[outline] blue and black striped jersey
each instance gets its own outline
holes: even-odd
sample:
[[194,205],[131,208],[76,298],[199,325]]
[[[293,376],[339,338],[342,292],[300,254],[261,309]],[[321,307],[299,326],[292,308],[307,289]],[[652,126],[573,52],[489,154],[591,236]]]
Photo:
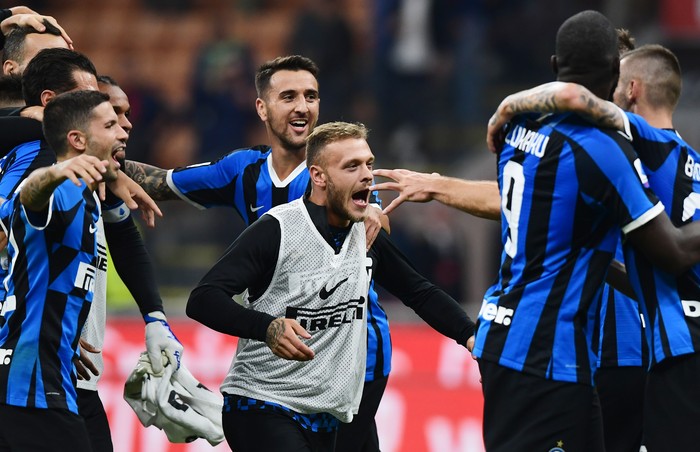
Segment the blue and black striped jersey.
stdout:
[[[219,206],[234,207],[248,226],[273,207],[301,198],[307,191],[310,185],[309,173],[304,161],[286,178],[280,181],[272,166],[270,146],[261,145],[250,148],[236,150],[211,163],[190,166],[169,171],[167,177],[168,186],[183,199],[201,209]],[[371,381],[379,377],[388,375],[391,368],[391,344],[387,315],[379,303],[377,294],[372,283],[369,294],[368,325],[368,348],[366,380]],[[373,192],[370,202],[380,204],[378,196]]]
[[663,208],[640,182],[641,175],[635,168],[636,155],[625,137],[615,132],[595,129],[574,114],[559,114],[535,120],[536,116],[520,116],[513,122],[498,160],[498,180],[502,201],[502,239],[504,248],[497,282],[487,290],[479,316],[474,353],[477,357],[519,371],[553,380],[591,384],[596,362],[592,339],[604,278],[615,251],[621,230],[626,233],[641,226],[662,212]]
[[[636,293],[644,302],[641,307],[647,321],[647,337],[650,347],[652,365],[659,363],[666,358],[700,351],[700,264],[678,277],[664,272],[655,267],[640,253],[629,247],[625,247],[625,262]],[[673,224],[679,226],[700,219],[700,154],[690,147],[675,130],[653,128],[640,116],[628,113],[634,147],[638,154],[645,172],[648,176],[650,186],[663,204]]]
[[7,199],[15,192],[19,184],[33,171],[40,168],[53,165],[56,161],[55,153],[50,148],[46,142],[39,140],[35,140],[18,146],[13,149],[4,157],[0,161],[0,198]]
[[[622,367],[633,366],[646,368],[649,363],[649,354],[644,330],[645,326],[638,302],[616,290],[606,283],[603,288],[600,312],[600,321],[595,323],[601,327],[599,333],[594,336],[594,350],[598,350],[597,367]],[[615,259],[624,263],[624,255],[621,241],[617,246]]]
[[98,250],[96,234],[100,211],[96,196],[84,186],[78,187],[67,180],[55,190],[46,213],[26,212],[19,202],[19,194],[15,195],[2,206],[2,224],[9,237],[10,272],[3,282],[8,294],[2,307],[6,321],[0,330],[0,403],[25,407],[67,409],[77,414],[76,373],[72,359],[78,354],[78,341],[92,302],[96,268],[106,265],[106,249]]

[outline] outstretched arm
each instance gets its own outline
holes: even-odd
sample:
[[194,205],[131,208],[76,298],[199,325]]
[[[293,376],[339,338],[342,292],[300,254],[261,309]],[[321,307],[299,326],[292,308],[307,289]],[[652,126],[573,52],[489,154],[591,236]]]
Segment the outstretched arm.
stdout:
[[489,121],[487,131],[487,146],[491,152],[497,152],[502,147],[505,136],[503,129],[506,123],[519,114],[531,112],[547,113],[572,112],[582,115],[598,126],[624,130],[626,122],[623,111],[613,103],[599,98],[584,87],[575,83],[555,82],[550,82],[531,89],[512,94],[504,99]]
[[125,164],[124,172],[132,179],[140,185],[153,199],[158,201],[175,200],[180,199],[177,195],[167,184],[167,170],[139,162],[127,160]]
[[393,181],[376,184],[369,189],[374,190],[392,190],[398,192],[398,196],[384,209],[384,213],[388,214],[405,201],[420,202],[436,201],[478,217],[494,220],[500,220],[500,194],[496,181],[472,181],[443,176],[436,173],[429,174],[402,169],[387,170],[379,169],[373,171],[373,175],[389,178]]
[[20,195],[20,201],[28,210],[41,211],[46,208],[55,189],[69,178],[76,186],[82,186],[80,178],[91,185],[93,189],[103,179],[102,174],[106,172],[108,162],[85,154],[60,162],[55,165],[34,171],[24,182]]

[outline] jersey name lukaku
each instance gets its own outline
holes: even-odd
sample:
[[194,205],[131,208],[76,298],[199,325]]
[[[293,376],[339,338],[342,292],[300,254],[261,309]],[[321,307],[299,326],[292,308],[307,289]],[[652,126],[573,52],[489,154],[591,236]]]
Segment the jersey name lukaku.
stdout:
[[[646,334],[650,345],[652,365],[661,362],[666,358],[700,351],[700,265],[696,265],[679,277],[664,272],[656,268],[640,253],[626,246],[625,259],[631,281],[639,297],[644,300],[641,306],[647,320]],[[700,219],[700,154],[690,147],[674,130],[652,128],[642,117],[632,114],[627,114],[631,127],[633,143],[649,181],[649,185],[665,207],[666,211],[674,225],[679,226]]]
[[4,282],[8,294],[3,307],[6,322],[0,331],[0,350],[3,357],[0,361],[0,403],[25,407],[68,409],[77,414],[75,383],[76,376],[72,359],[77,354],[78,341],[93,298],[96,271],[103,258],[98,252],[96,234],[100,211],[96,196],[84,186],[78,187],[67,180],[53,192],[46,215],[26,211],[21,205],[17,194],[2,206],[2,224],[9,238],[10,271]]
[[603,281],[620,233],[634,230],[662,212],[663,206],[654,203],[640,181],[640,174],[635,168],[636,156],[622,134],[594,129],[575,115],[551,115],[535,122],[535,116],[520,116],[514,121],[498,160],[498,180],[502,201],[502,239],[504,246],[498,280],[486,293],[479,315],[475,351],[476,356],[512,369],[554,380],[591,384],[595,360],[592,340]]
[[[286,179],[280,180],[272,167],[270,146],[256,146],[249,149],[236,150],[209,164],[197,165],[168,171],[167,180],[169,187],[184,200],[201,209],[218,206],[233,206],[248,226],[273,207],[301,198],[309,187],[309,175],[304,161]],[[366,381],[371,381],[378,377],[390,374],[392,353],[388,319],[378,300],[378,296],[372,284],[369,293],[369,302],[367,310],[368,328]],[[373,193],[371,202],[380,203],[378,197]]]
[[265,293],[247,307],[278,317],[294,318],[310,332],[312,338],[304,341],[315,353],[314,359],[306,362],[287,360],[275,356],[263,341],[239,338],[237,353],[228,374],[221,387],[222,392],[280,404],[300,413],[329,413],[344,422],[350,422],[359,407],[364,379],[367,329],[366,313],[369,279],[368,270],[371,266],[366,255],[364,224],[356,223],[351,228],[339,253],[335,252],[320,234],[309,216],[301,198],[291,203],[274,208],[268,214],[278,219],[281,232],[280,248],[274,275]]

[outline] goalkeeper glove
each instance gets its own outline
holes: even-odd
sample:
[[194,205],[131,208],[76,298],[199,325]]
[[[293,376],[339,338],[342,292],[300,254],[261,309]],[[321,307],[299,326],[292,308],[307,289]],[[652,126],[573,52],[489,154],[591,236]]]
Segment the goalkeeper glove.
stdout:
[[164,356],[166,361],[173,365],[175,370],[179,370],[181,357],[183,352],[183,347],[172,331],[163,312],[159,311],[153,311],[144,316],[146,324],[145,339],[147,352],[155,375],[160,376],[163,372]]

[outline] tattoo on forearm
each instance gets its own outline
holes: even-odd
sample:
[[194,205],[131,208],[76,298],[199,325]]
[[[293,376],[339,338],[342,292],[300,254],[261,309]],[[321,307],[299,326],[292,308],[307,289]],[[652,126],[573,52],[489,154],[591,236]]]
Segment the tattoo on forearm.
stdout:
[[44,208],[47,205],[51,195],[58,184],[52,178],[48,171],[42,171],[34,177],[29,179],[22,190],[21,195],[21,199],[23,204],[34,209]]
[[588,93],[583,93],[581,96],[582,103],[586,105],[587,116],[599,126],[604,127],[618,129],[623,129],[624,125],[619,110],[612,103],[604,101]]
[[[597,126],[618,129],[623,129],[624,123],[616,106],[610,102],[605,101],[588,92],[584,92],[580,94],[580,104],[585,106],[584,111],[578,112],[584,115]],[[511,109],[516,112],[525,112],[529,111],[545,113],[552,113],[568,111],[572,107],[559,103],[559,91],[557,87],[549,89],[543,89],[537,92],[522,95],[512,100]]]
[[179,198],[167,184],[167,171],[160,168],[142,163],[127,160],[125,163],[125,173],[141,186],[154,200],[158,201],[175,200]]
[[279,344],[280,337],[284,334],[285,326],[284,319],[278,318],[271,322],[271,323],[268,327],[266,337],[266,342],[269,348],[274,350]]

